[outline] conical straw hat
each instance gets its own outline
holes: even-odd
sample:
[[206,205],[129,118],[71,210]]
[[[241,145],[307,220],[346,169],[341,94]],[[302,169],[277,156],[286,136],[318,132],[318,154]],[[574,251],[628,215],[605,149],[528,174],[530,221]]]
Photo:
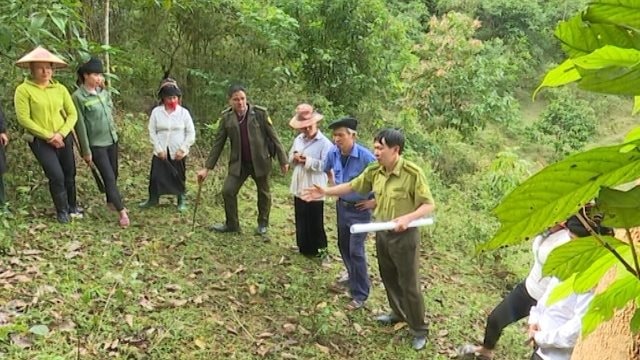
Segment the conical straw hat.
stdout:
[[40,62],[51,63],[53,68],[62,68],[67,67],[67,64],[61,59],[44,48],[39,46],[24,56],[16,62],[16,66],[27,69],[30,67],[30,63],[35,62]]

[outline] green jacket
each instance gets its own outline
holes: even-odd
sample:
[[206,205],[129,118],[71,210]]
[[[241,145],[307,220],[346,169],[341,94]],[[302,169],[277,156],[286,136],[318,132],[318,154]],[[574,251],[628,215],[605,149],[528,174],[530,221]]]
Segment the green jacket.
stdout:
[[[39,86],[30,80],[26,80],[16,88],[14,99],[15,109],[18,123],[31,134],[45,140],[50,139],[57,132],[65,137],[71,132],[77,120],[77,114],[71,97],[68,91],[62,84],[53,81],[44,88]],[[66,116],[66,121],[63,116],[63,112]]]
[[[280,164],[283,165],[287,164],[287,155],[279,139],[266,109],[259,106],[250,105],[247,123],[252,162],[256,177],[267,176],[271,170],[271,159],[269,155],[266,136],[272,140],[276,148],[276,155]],[[231,145],[229,161],[229,174],[236,176],[240,176],[241,170],[241,146],[240,129],[236,113],[230,107],[223,112],[218,125],[218,129],[214,141],[213,146],[205,165],[209,169],[213,169],[215,166],[227,140],[229,138]]]
[[92,94],[87,91],[84,86],[80,86],[72,95],[73,101],[77,110],[78,118],[75,128],[79,143],[82,156],[91,155],[91,146],[110,146],[118,141],[117,132],[112,113],[113,105],[109,91],[105,90],[101,90],[96,94]]

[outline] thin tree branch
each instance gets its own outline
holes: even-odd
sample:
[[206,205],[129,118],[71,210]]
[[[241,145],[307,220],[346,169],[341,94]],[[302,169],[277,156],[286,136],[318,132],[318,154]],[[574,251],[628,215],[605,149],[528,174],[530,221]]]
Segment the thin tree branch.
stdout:
[[605,242],[595,230],[591,227],[587,221],[582,215],[581,213],[575,214],[579,220],[585,227],[597,240],[602,246],[613,254],[623,265],[626,269],[636,277],[640,280],[640,273],[635,270],[611,245]]
[[634,240],[629,230],[630,229],[625,229],[628,238],[630,242],[635,268],[636,270],[636,274],[640,274],[640,266],[639,264],[637,252],[635,247]]

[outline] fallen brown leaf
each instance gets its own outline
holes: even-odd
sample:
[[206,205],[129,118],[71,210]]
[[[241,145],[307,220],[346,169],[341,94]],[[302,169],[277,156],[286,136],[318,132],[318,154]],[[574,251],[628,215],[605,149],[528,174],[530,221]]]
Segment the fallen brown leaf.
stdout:
[[206,347],[206,343],[200,338],[196,338],[194,341],[195,345],[199,348],[201,349],[205,349]]
[[268,338],[270,338],[274,336],[274,334],[270,332],[264,332],[258,335],[257,334],[257,338],[263,339]]
[[133,327],[133,322],[134,318],[133,315],[129,314],[125,315],[125,321],[128,325],[129,327]]
[[10,337],[13,344],[21,348],[28,348],[32,346],[33,344],[29,336],[27,336],[19,334],[11,334]]
[[313,344],[322,352],[326,354],[329,354],[330,352],[330,348],[326,346],[322,345],[318,343]]

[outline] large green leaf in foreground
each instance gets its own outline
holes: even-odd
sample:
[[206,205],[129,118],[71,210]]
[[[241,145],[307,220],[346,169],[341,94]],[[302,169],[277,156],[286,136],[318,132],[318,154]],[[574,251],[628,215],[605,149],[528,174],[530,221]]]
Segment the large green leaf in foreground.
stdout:
[[591,2],[584,16],[584,20],[595,23],[604,23],[615,24],[640,30],[640,16],[637,15],[640,13],[640,0],[596,0]]
[[[479,246],[479,250],[487,250],[524,241],[551,225],[562,221],[574,214],[586,203],[596,197],[601,187],[611,187],[632,181],[640,177],[640,152],[636,146],[628,152],[619,151],[628,144],[596,148],[570,156],[560,162],[550,165],[527,180],[510,193],[494,211],[501,223],[501,227],[493,238],[486,243]],[[640,145],[640,139],[630,144]]]
[[640,292],[640,281],[629,272],[623,271],[618,279],[613,283],[603,292],[595,296],[582,320],[582,334],[585,336],[592,332],[601,322],[609,320],[613,315],[615,310],[623,308],[626,304],[635,299],[638,299]]
[[601,24],[590,22],[584,22],[581,13],[568,20],[559,23],[554,33],[557,39],[561,41],[563,49],[570,58],[580,57],[588,54],[606,45],[613,45],[620,48],[631,48],[640,49],[640,37],[638,32],[629,29],[622,26],[611,24]]
[[635,227],[640,226],[640,187],[635,187],[628,191],[622,191],[606,188],[602,189],[599,196],[598,207],[604,214],[604,225],[616,228],[624,228],[629,229]]

